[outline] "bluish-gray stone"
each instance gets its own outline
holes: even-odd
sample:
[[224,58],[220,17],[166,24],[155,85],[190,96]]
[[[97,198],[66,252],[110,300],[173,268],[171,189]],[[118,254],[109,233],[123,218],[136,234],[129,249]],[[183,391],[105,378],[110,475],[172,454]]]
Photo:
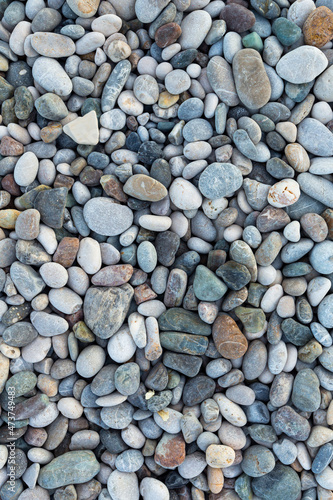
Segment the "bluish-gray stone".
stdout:
[[320,387],[319,380],[315,373],[310,369],[305,369],[300,371],[299,371],[295,378],[293,388],[292,397],[292,401],[295,406],[301,411],[315,412],[319,408],[321,400],[321,395],[319,387]]
[[278,463],[274,469],[269,473],[261,477],[252,479],[252,487],[254,494],[263,500],[272,500],[270,499],[279,500],[296,500],[301,492],[301,483],[297,473],[292,468]]
[[206,168],[200,176],[199,183],[199,189],[204,196],[209,199],[214,199],[232,195],[236,191],[240,188],[243,182],[243,178],[239,169],[234,165],[230,163],[212,163]]
[[49,463],[41,469],[38,480],[38,484],[44,488],[52,490],[70,484],[80,484],[91,480],[100,471],[100,465],[92,451],[83,451],[72,451],[63,454],[55,458]]

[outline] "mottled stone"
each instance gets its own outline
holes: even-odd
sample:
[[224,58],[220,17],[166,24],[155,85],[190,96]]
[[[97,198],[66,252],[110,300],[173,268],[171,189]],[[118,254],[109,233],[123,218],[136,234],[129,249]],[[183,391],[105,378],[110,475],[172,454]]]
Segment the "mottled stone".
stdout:
[[213,327],[213,339],[216,347],[222,356],[228,359],[237,359],[243,356],[247,350],[248,344],[244,335],[242,334],[234,320],[226,314],[221,314],[215,321]]
[[269,100],[271,95],[271,85],[264,67],[260,54],[255,49],[242,49],[236,53],[233,59],[233,71],[237,93],[240,99],[247,108],[256,109],[263,107]]
[[98,288],[91,288],[87,291],[84,302],[84,307],[85,321],[88,327],[98,336],[105,339],[111,337],[114,333],[118,331],[122,324],[127,313],[133,294],[133,289],[128,283],[118,287]]

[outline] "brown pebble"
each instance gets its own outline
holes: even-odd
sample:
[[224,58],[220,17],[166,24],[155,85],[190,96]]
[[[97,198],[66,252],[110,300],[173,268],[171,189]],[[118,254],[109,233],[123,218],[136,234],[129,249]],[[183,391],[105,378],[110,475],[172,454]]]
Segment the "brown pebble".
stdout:
[[228,227],[233,224],[236,220],[238,216],[238,211],[237,209],[232,207],[228,207],[221,212],[216,220],[216,223],[218,227]]
[[240,5],[237,3],[233,3],[225,6],[222,10],[220,14],[220,19],[224,19],[227,25],[228,31],[234,31],[238,33],[242,33],[250,29],[254,25],[256,20],[254,14],[248,9],[242,5]]
[[102,170],[96,169],[90,166],[86,166],[81,172],[79,176],[81,183],[88,186],[92,187],[97,186],[100,184],[100,180],[103,174]]
[[70,328],[74,328],[72,327],[78,322],[82,321],[84,318],[83,309],[80,309],[74,313],[69,315],[65,315],[64,317],[69,324]]
[[163,25],[156,30],[155,37],[155,41],[158,47],[164,48],[176,42],[180,36],[182,32],[181,27],[176,23],[172,22]]
[[302,216],[300,220],[301,227],[308,236],[315,242],[321,242],[326,239],[328,233],[328,229],[327,224],[323,217],[315,213],[307,213]]
[[60,123],[56,122],[51,122],[45,127],[41,130],[40,134],[41,138],[44,143],[50,143],[57,139],[61,134],[62,132],[62,126]]
[[180,465],[185,459],[185,442],[182,434],[178,434],[174,435],[172,434],[164,433],[164,434],[157,445],[155,452],[154,459],[157,464],[167,469],[173,469]]
[[24,152],[24,148],[23,144],[8,136],[6,136],[1,139],[0,144],[0,154],[4,156],[19,156],[23,154]]
[[116,176],[112,175],[103,175],[100,180],[100,182],[106,194],[111,197],[121,202],[126,202],[128,198],[126,194],[123,191],[123,187],[122,183],[118,180]]
[[24,439],[26,442],[28,444],[35,447],[42,447],[46,440],[48,436],[46,430],[41,428],[33,428],[28,426],[27,430],[24,436]]
[[69,419],[68,426],[68,431],[73,434],[79,431],[89,429],[89,423],[86,418],[84,418],[83,416],[76,419]]
[[327,208],[322,214],[322,216],[324,219],[328,227],[328,237],[329,239],[333,239],[333,210],[329,208]]
[[138,305],[146,301],[154,299],[158,296],[157,295],[148,285],[148,284],[144,283],[144,284],[137,286],[134,290],[134,296],[136,304]]
[[247,340],[238,327],[235,321],[227,314],[221,314],[215,321],[213,325],[213,331],[212,329],[214,343],[219,353],[227,359],[237,359],[243,356],[247,350],[248,344]]
[[320,6],[311,12],[307,18],[303,26],[303,30],[304,40],[305,44],[313,46],[319,48],[323,46],[333,38],[333,13],[328,7],[324,6]]
[[71,267],[75,260],[79,247],[79,239],[71,237],[64,237],[60,242],[56,251],[53,257],[53,261],[58,263],[62,265],[67,268]]
[[2,179],[1,184],[3,189],[8,192],[12,195],[15,196],[19,196],[22,194],[20,189],[17,183],[15,182],[13,174],[8,174]]
[[161,108],[166,109],[176,104],[179,99],[179,95],[173,95],[166,91],[164,91],[159,95],[158,106]]
[[21,212],[17,210],[11,209],[3,209],[5,210],[0,210],[0,227],[4,229],[14,229],[16,221]]
[[209,466],[207,466],[207,475],[208,485],[211,491],[211,492],[216,494],[222,491],[222,490],[224,483],[224,478],[222,469],[218,468],[213,468]]
[[290,218],[286,212],[282,208],[278,208],[268,205],[267,205],[258,216],[256,220],[256,225],[258,229],[261,233],[276,231],[283,228],[290,222]]
[[87,164],[87,162],[85,159],[85,158],[80,157],[78,158],[77,158],[72,162],[70,166],[70,170],[73,175],[79,175],[80,173]]
[[223,250],[217,249],[209,252],[208,257],[207,263],[207,267],[211,270],[215,272],[217,269],[219,267],[225,263],[226,259],[227,256],[225,251]]
[[70,190],[74,183],[74,179],[73,178],[62,174],[58,174],[55,179],[53,188],[56,188],[65,187],[69,190]]
[[59,381],[55,379],[49,375],[43,374],[39,374],[38,377],[37,386],[40,391],[45,394],[49,397],[53,397],[57,395],[58,391]]
[[135,116],[128,116],[126,120],[126,124],[129,130],[133,131],[137,131],[139,125],[138,124],[137,120]]
[[94,285],[99,286],[119,286],[127,283],[130,279],[133,273],[133,269],[132,265],[128,264],[120,264],[118,265],[112,265],[105,267],[99,271],[93,276],[91,280]]

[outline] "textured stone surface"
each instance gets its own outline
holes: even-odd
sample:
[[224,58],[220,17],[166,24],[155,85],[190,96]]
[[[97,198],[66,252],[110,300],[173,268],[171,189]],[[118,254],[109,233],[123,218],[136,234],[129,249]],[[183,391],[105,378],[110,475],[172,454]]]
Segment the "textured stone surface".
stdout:
[[105,339],[110,337],[119,329],[123,322],[128,310],[130,302],[133,296],[133,289],[129,284],[125,284],[119,287],[95,288],[90,288],[87,292],[84,302],[84,308],[85,320],[89,328],[98,336]]

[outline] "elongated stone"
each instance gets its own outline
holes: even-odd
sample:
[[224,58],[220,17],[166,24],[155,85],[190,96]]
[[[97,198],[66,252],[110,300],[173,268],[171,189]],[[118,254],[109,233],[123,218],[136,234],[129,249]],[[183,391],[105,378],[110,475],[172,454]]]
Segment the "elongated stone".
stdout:
[[180,308],[170,308],[163,313],[158,319],[159,326],[160,330],[165,331],[176,331],[189,333],[199,335],[207,336],[211,334],[211,326],[203,322],[196,313]]
[[208,338],[204,336],[194,335],[178,332],[167,331],[160,333],[160,340],[162,347],[174,352],[196,355],[203,355],[208,347]]
[[260,54],[255,49],[242,49],[236,53],[233,59],[233,73],[238,96],[245,106],[251,109],[257,109],[262,107],[269,101],[271,94],[271,85],[264,67]]
[[229,106],[235,106],[239,104],[239,99],[237,94],[231,67],[226,60],[219,56],[215,56],[210,59],[207,68],[207,76],[208,80],[214,91],[220,99],[224,103]]
[[38,481],[39,485],[46,489],[52,490],[70,484],[80,484],[91,480],[100,471],[100,465],[92,451],[72,451],[64,454],[54,459],[40,470]]
[[118,63],[113,70],[104,87],[101,99],[101,103],[102,111],[105,112],[112,110],[114,108],[116,101],[126,82],[130,74],[131,70],[131,66],[130,62],[126,58]]

